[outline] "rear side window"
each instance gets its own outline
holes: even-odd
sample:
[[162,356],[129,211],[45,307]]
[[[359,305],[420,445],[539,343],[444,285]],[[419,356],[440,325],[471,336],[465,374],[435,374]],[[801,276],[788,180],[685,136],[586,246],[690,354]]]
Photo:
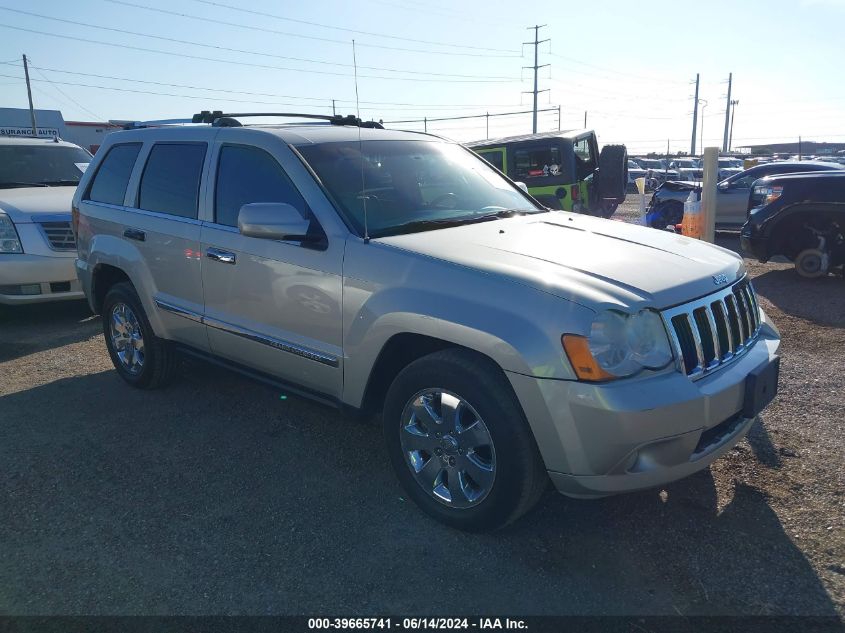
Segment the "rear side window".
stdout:
[[515,180],[555,177],[561,175],[561,158],[559,148],[555,145],[541,146],[528,149],[518,149],[514,152],[515,170]]
[[277,161],[267,152],[258,148],[235,145],[226,145],[221,148],[216,181],[215,204],[215,222],[226,226],[237,226],[238,215],[241,207],[246,204],[260,202],[277,202],[290,204],[298,210],[303,218],[308,218],[308,212],[306,203]]
[[585,137],[577,140],[574,144],[574,154],[575,152],[579,180],[583,180],[595,170],[596,164],[596,158],[592,151],[590,139]]
[[141,143],[118,144],[111,148],[98,168],[88,193],[87,199],[98,202],[119,205],[123,204],[129,179],[137,157],[141,147]]
[[142,209],[193,219],[197,219],[200,180],[207,147],[207,143],[163,143],[154,145],[149,155],[140,183],[138,206]]

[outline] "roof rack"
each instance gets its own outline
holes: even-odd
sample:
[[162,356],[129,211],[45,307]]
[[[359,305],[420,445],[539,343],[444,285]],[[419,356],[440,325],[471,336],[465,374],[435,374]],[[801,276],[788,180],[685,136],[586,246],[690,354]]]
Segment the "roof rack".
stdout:
[[126,130],[137,129],[151,127],[159,127],[169,125],[175,125],[192,123],[192,119],[165,119],[163,120],[135,121],[108,121],[111,123],[122,126]]
[[302,118],[326,121],[331,124],[343,126],[348,125],[369,128],[383,129],[383,124],[373,121],[364,121],[353,115],[344,116],[338,115],[327,115],[296,113],[224,113],[220,111],[203,111],[192,116],[191,123],[207,123],[217,127],[237,127],[242,125],[236,118],[253,117],[271,117]]

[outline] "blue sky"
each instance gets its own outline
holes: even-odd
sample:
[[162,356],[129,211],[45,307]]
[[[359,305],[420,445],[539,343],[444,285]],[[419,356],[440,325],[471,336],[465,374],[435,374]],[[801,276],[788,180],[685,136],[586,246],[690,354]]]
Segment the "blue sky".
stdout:
[[[845,0],[650,2],[469,2],[393,0],[297,2],[254,0],[84,0],[73,3],[39,0],[0,0],[0,63],[0,90],[0,106],[26,107],[26,94],[18,61],[22,52],[31,59],[35,107],[61,110],[67,120],[182,118],[200,110],[331,112],[333,98],[342,114],[355,111],[351,41],[356,40],[362,117],[392,121],[531,109],[532,78],[533,48],[521,44],[534,36],[527,26],[544,23],[539,63],[551,65],[540,72],[541,108],[561,106],[563,129],[582,127],[586,110],[588,127],[596,129],[601,143],[623,142],[633,151],[664,150],[668,139],[672,150],[689,150],[694,75],[700,72],[706,145],[721,145],[728,72],[733,72],[736,109],[734,144],[797,139],[845,141],[845,84],[843,76]],[[487,132],[484,118],[430,123],[427,129],[460,140],[484,138]],[[530,132],[531,115],[490,118],[490,137]],[[558,129],[557,109],[539,114],[539,129]],[[401,123],[393,126],[422,130],[423,123]]]

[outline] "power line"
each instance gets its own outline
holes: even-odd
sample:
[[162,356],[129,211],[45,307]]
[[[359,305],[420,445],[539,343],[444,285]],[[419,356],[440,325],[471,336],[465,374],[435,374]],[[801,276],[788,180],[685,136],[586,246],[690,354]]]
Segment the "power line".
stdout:
[[104,118],[79,103],[69,95],[62,90],[56,85],[47,77],[36,67],[32,66],[41,77],[46,81],[57,91],[79,107],[81,109],[91,115],[96,119],[102,119]]
[[[188,54],[123,44],[47,32],[4,24],[0,24],[0,28],[9,29],[86,43],[166,55],[172,57],[176,57],[249,67],[314,74],[349,77],[347,73],[292,68],[253,63]],[[413,77],[389,77],[374,75],[358,75],[363,78],[399,81],[451,83],[510,83],[502,80],[470,79],[433,79]]]
[[[111,3],[135,8],[209,23],[261,32],[288,37],[293,37],[349,46],[349,41],[309,35],[232,22],[228,20],[220,20],[208,17],[163,9],[121,0],[104,0]],[[356,42],[357,46],[377,49],[416,53],[421,53],[429,55],[442,55],[489,58],[494,57],[516,58],[521,56],[516,54],[503,55],[488,53],[476,53],[456,51],[439,51],[365,43]]]
[[[99,30],[181,44],[200,47],[229,52],[239,53],[292,61],[350,68],[352,64],[279,55],[265,52],[234,48],[157,35],[98,25],[45,15],[27,11],[0,6],[0,10],[6,11],[72,25]],[[384,72],[447,77],[508,80],[517,81],[518,79],[512,77],[494,76],[479,76],[407,70],[372,66],[359,66],[359,68]]]
[[633,73],[626,71],[621,71],[607,67],[586,62],[570,57],[557,54],[550,51],[548,54],[554,57],[589,67],[606,72],[632,78],[639,78],[645,80],[662,83],[663,84],[667,83],[686,84],[689,82],[678,80],[673,80],[655,76],[650,77]]
[[292,18],[275,14],[248,9],[241,7],[208,0],[193,0],[193,1],[208,5],[260,16],[301,24],[361,35],[366,35],[395,40],[439,46],[493,52],[517,53],[517,51],[511,50],[450,43],[404,37],[329,25],[311,21]]
[[[41,70],[55,73],[144,84],[149,85],[180,88],[249,96],[274,97],[327,103],[334,99],[327,97],[300,96],[275,93],[255,92],[240,90],[207,87],[184,84],[172,83],[138,79],[109,75],[105,75],[37,66],[31,66]],[[405,109],[422,110],[427,108],[452,110],[485,107],[494,107],[498,108],[517,107],[521,104],[460,104],[418,104],[406,102],[389,102],[367,101],[361,100],[361,104],[388,106],[408,106],[408,108],[386,108],[392,110],[401,110]],[[354,99],[335,99],[336,103],[354,104]]]

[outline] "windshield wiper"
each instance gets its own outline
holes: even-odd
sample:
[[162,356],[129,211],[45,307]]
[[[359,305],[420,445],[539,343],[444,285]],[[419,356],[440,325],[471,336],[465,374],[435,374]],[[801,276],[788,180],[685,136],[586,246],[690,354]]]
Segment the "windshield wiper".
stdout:
[[79,180],[65,179],[58,179],[60,180],[42,181],[47,186],[76,186],[79,184]]
[[380,237],[399,234],[418,232],[468,224],[495,220],[512,217],[516,215],[530,214],[543,211],[539,210],[535,211],[522,209],[502,209],[493,212],[467,216],[458,218],[453,218],[434,220],[417,220],[386,228],[374,237]]
[[11,182],[4,182],[0,183],[0,187],[4,188],[25,187],[48,187],[49,185],[45,183],[41,182],[31,182],[13,181]]

